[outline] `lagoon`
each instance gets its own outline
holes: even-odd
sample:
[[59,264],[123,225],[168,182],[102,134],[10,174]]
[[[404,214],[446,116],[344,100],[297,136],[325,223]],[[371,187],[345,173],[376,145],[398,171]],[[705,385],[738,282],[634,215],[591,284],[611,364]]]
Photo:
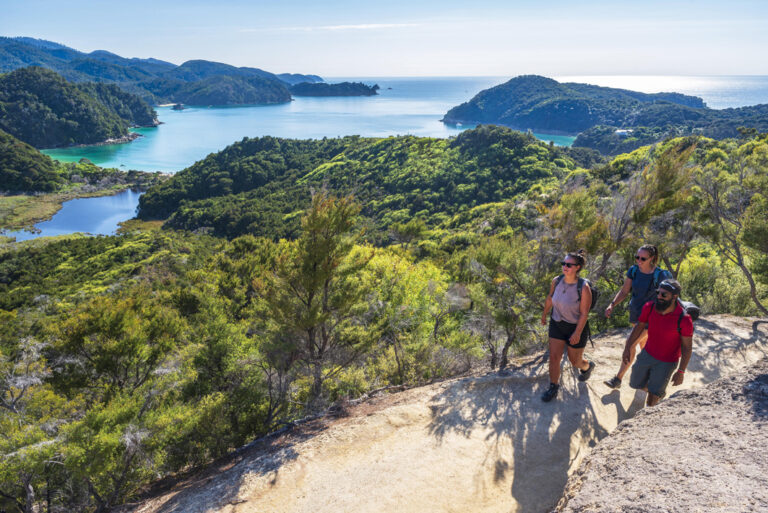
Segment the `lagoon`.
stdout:
[[134,217],[141,192],[129,190],[125,190],[115,195],[75,199],[64,202],[61,209],[49,220],[41,222],[35,225],[35,231],[18,231],[0,232],[2,236],[15,237],[17,242],[36,238],[63,235],[80,232],[95,235],[110,235],[115,233],[118,227],[118,223]]

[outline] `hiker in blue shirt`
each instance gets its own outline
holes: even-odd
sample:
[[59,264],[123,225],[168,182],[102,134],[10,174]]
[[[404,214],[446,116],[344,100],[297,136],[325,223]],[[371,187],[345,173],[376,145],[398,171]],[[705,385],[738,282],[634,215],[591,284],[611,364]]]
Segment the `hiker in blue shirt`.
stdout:
[[[674,279],[671,273],[658,267],[658,248],[653,245],[647,244],[640,247],[636,253],[635,258],[636,263],[628,270],[622,287],[605,310],[606,317],[610,317],[613,311],[614,306],[620,303],[631,293],[629,308],[630,316],[630,321],[634,326],[637,322],[643,307],[647,302],[655,300],[656,290],[661,282],[667,279]],[[632,347],[629,362],[623,361],[616,376],[604,382],[608,386],[615,389],[621,386],[622,379],[634,360],[636,347],[644,348],[647,337],[647,329],[640,336],[636,345]]]

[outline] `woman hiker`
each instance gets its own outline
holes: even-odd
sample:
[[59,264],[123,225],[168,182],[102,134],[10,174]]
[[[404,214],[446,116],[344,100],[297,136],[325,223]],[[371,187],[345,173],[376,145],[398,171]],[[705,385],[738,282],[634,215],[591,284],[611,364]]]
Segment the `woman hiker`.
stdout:
[[[637,322],[643,307],[646,303],[656,299],[656,290],[662,281],[673,278],[671,273],[658,267],[658,249],[655,245],[645,244],[638,249],[635,256],[635,263],[627,272],[623,285],[605,311],[606,317],[610,317],[613,311],[614,306],[622,302],[631,293],[631,297],[629,305],[630,321],[634,327]],[[637,341],[631,349],[629,362],[623,360],[616,375],[603,383],[611,388],[615,389],[620,387],[625,374],[634,360],[637,346],[644,348],[647,337],[647,330],[644,330]]]
[[583,355],[588,337],[587,319],[591,304],[592,293],[588,285],[578,276],[585,264],[584,251],[580,250],[576,253],[568,253],[562,262],[562,274],[553,279],[545,304],[541,320],[542,325],[546,325],[548,315],[551,309],[552,313],[549,323],[549,371],[550,385],[540,398],[547,403],[558,395],[563,353],[567,350],[568,358],[573,366],[580,370],[578,379],[585,382],[590,376],[595,364],[584,359]]

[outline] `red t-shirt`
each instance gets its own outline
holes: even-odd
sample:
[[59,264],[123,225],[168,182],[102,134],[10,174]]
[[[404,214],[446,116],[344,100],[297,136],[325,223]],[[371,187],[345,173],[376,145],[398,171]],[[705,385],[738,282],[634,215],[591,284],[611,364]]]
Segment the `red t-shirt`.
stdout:
[[678,332],[678,320],[682,311],[682,307],[679,303],[672,312],[663,315],[656,310],[654,302],[650,301],[643,306],[642,311],[638,319],[639,322],[648,323],[648,335],[645,350],[648,354],[658,360],[666,362],[677,362],[681,355],[681,336],[693,336],[693,321],[689,315],[684,315],[680,322],[680,332]]

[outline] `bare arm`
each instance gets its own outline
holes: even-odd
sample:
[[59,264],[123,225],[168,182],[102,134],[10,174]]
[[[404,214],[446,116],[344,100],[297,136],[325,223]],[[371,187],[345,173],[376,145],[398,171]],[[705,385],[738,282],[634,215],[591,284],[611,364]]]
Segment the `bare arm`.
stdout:
[[550,290],[546,298],[544,308],[541,319],[541,324],[546,326],[547,322],[547,317],[552,307],[552,298],[554,291],[557,278],[554,278],[551,283]]
[[610,317],[612,313],[614,306],[622,302],[630,293],[632,284],[632,280],[626,276],[622,287],[619,291],[606,309],[605,312],[606,317]]
[[635,325],[626,342],[622,358],[623,362],[627,364],[631,362],[631,350],[638,342],[638,340],[643,331],[647,328],[647,323],[637,322]]
[[590,287],[585,285],[583,288],[580,303],[580,314],[578,323],[574,332],[570,338],[570,343],[575,346],[580,341],[583,330],[588,320],[588,316],[591,303],[592,293]]
[[684,374],[692,354],[692,336],[686,337],[681,335],[681,358],[679,364],[678,370],[673,377],[673,385],[678,386],[683,383]]

